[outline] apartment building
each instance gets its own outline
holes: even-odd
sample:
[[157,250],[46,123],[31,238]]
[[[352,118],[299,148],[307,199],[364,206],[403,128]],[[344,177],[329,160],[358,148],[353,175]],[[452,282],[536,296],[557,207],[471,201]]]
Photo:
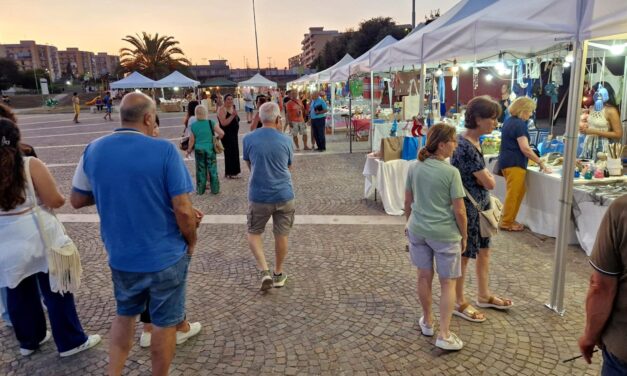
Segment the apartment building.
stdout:
[[105,52],[100,52],[95,55],[95,78],[108,74],[113,74],[120,61],[119,57],[114,55],[110,55]]
[[289,69],[298,68],[302,67],[303,66],[302,61],[302,54],[298,54],[288,59],[288,65]]
[[54,46],[37,44],[36,41],[21,41],[16,44],[3,44],[0,49],[0,57],[5,56],[15,61],[21,70],[40,69],[47,70],[52,80],[60,78],[62,74],[58,53],[58,49]]
[[95,54],[92,52],[82,51],[77,48],[68,48],[64,51],[58,51],[59,60],[64,76],[71,72],[74,77],[83,79],[93,77],[98,77],[96,69],[96,63]]
[[326,30],[322,27],[309,27],[309,33],[304,34],[304,38],[301,43],[302,47],[301,64],[306,67],[310,67],[313,62],[322,50],[325,44],[341,34],[336,30]]

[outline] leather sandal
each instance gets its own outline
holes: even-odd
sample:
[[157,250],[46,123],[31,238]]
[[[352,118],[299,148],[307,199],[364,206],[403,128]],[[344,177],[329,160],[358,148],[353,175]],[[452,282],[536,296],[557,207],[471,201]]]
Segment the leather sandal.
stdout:
[[502,230],[513,232],[520,232],[524,231],[525,227],[525,226],[519,223],[515,222],[512,225],[508,226],[500,226],[498,227]]
[[452,313],[454,315],[462,318],[468,321],[479,323],[486,321],[486,317],[480,318],[478,316],[483,314],[468,303],[464,303],[455,307]]
[[[486,302],[480,302],[478,297],[475,303],[478,307],[485,308],[491,308],[499,310],[508,310],[513,307],[514,303],[510,300],[496,296],[490,296]],[[497,299],[506,304],[496,304]]]

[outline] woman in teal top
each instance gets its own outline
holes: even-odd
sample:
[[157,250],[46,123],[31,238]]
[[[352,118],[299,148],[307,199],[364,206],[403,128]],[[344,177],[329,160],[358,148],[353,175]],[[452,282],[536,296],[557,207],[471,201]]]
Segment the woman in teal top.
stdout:
[[216,154],[214,150],[213,140],[214,132],[220,140],[224,136],[224,132],[212,121],[208,119],[208,110],[201,105],[196,107],[195,112],[196,121],[191,126],[191,130],[187,155],[189,156],[193,149],[195,154],[196,171],[197,193],[203,195],[206,189],[208,174],[210,179],[211,193],[215,194],[219,194],[219,181]]
[[411,261],[418,269],[418,297],[423,310],[423,316],[419,319],[422,335],[433,336],[432,293],[433,267],[434,257],[441,288],[440,313],[440,332],[435,345],[445,350],[460,350],[463,346],[463,342],[449,330],[454,305],[456,281],[461,275],[461,253],[466,249],[467,231],[466,211],[463,199],[465,195],[459,170],[448,163],[446,159],[451,157],[457,145],[456,131],[454,127],[441,123],[433,126],[428,130],[426,146],[420,150],[418,158],[420,161],[409,168],[406,186],[405,205],[405,215],[407,219],[406,233],[409,239]]

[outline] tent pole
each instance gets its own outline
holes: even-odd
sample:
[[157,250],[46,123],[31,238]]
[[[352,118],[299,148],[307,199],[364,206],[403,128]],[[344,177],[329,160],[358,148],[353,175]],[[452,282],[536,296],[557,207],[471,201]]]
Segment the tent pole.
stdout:
[[332,82],[330,83],[331,87],[331,116],[332,133],[334,136],[335,132],[335,83]]
[[[370,82],[371,104],[371,110],[370,127],[369,132],[370,133],[374,126],[374,117],[375,113],[374,106],[374,95],[375,97],[374,88],[374,73],[372,70],[370,73]],[[372,138],[369,133],[370,146],[370,152],[372,152]]]
[[350,91],[350,78],[349,80],[349,109],[348,126],[347,133],[348,131],[349,141],[349,153],[352,153],[352,137],[353,139],[352,130],[352,94]]
[[[425,111],[424,104],[424,100],[426,88],[426,64],[423,62],[421,65],[420,77],[419,98],[419,116],[423,118],[423,122],[425,122],[424,117]],[[418,141],[418,149],[423,148],[423,137],[420,137]],[[459,88],[459,82],[458,85]]]
[[573,52],[575,58],[571,66],[570,85],[570,94],[568,100],[565,139],[565,159],[563,164],[560,199],[559,225],[557,236],[550,300],[546,305],[547,307],[560,315],[564,315],[564,296],[566,267],[565,262],[566,250],[568,243],[571,218],[573,194],[573,180],[577,147],[578,147],[578,120],[581,116],[582,88],[585,72],[584,63],[587,56],[587,42],[582,43],[576,40]]
[[[623,93],[621,103],[621,112],[620,112],[624,117],[626,113],[627,115],[627,57],[626,55],[624,64],[623,85]],[[623,124],[624,122],[621,118],[621,125],[623,125],[623,138],[622,142],[623,144],[627,144],[627,130]]]

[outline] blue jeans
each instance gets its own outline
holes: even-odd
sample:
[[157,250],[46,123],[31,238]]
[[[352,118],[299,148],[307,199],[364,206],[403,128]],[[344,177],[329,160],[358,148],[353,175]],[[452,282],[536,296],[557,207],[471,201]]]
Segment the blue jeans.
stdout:
[[324,118],[311,119],[311,125],[316,143],[319,150],[326,150],[326,142],[325,127],[325,123],[326,119]]
[[45,302],[55,343],[59,352],[65,352],[81,345],[88,340],[82,328],[75,307],[73,295],[69,293],[60,294],[50,291],[49,277],[47,273],[37,273],[24,279],[13,289],[9,288],[7,292],[8,308],[17,339],[23,349],[36,350],[39,346],[39,342],[45,338],[46,332],[46,321],[40,298],[40,291]]
[[7,289],[6,287],[2,287],[1,289],[0,287],[0,308],[2,320],[3,320],[9,325],[11,325],[11,323],[8,311],[7,298]]
[[185,295],[187,274],[190,257],[185,255],[172,266],[160,271],[143,273],[118,271],[112,268],[112,277],[114,288],[114,293],[117,305],[117,314],[121,316],[138,316],[148,307],[152,323],[159,327],[172,327],[183,321],[185,317]]
[[605,349],[603,351],[603,363],[601,375],[604,376],[622,376],[627,375],[627,363],[619,359]]

